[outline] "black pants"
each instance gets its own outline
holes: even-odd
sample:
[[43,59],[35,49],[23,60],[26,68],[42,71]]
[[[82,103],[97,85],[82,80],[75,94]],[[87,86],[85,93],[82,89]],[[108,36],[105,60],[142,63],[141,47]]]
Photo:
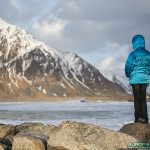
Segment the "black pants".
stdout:
[[135,123],[140,117],[148,121],[147,107],[146,98],[146,91],[147,85],[145,84],[136,84],[132,85],[132,86],[134,97],[134,102],[135,114],[134,112],[135,118]]

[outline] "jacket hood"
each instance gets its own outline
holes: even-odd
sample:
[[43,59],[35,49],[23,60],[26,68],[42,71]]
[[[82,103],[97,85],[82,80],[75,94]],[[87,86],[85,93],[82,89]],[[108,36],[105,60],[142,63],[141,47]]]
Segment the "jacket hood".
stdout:
[[144,48],[145,50],[145,40],[143,36],[141,35],[135,35],[132,40],[132,42],[134,50],[136,50],[140,48]]

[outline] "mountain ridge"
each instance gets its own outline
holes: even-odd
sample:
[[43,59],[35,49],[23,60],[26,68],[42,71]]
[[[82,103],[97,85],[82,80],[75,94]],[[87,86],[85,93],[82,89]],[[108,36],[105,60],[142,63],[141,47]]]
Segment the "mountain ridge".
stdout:
[[[133,95],[133,93],[131,85],[129,83],[129,78],[128,78],[124,75],[117,74],[112,71],[108,71],[107,69],[107,71],[103,69],[102,71],[101,69],[101,72],[105,78],[106,78],[110,81],[119,85],[130,95]],[[150,94],[150,86],[148,86],[147,89],[147,95],[149,98]]]
[[115,84],[106,79],[96,68],[78,56],[77,54],[69,52],[63,52],[50,47],[46,45],[42,42],[35,40],[31,35],[26,33],[26,31],[21,29],[16,26],[9,24],[0,18],[0,93],[1,93],[0,97],[5,98],[10,98],[14,97],[22,98],[49,97],[63,97],[86,96],[117,97],[121,97],[128,96],[124,89],[117,84]]

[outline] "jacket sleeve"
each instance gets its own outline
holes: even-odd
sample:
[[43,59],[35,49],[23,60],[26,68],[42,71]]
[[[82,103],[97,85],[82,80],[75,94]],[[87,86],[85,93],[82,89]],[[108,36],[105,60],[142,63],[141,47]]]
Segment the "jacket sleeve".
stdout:
[[150,51],[149,53],[149,76],[150,74]]
[[150,74],[150,64],[149,66],[149,76]]
[[135,56],[133,52],[131,53],[130,53],[126,62],[125,67],[125,73],[126,77],[130,77],[131,72],[132,73],[134,66],[135,60]]

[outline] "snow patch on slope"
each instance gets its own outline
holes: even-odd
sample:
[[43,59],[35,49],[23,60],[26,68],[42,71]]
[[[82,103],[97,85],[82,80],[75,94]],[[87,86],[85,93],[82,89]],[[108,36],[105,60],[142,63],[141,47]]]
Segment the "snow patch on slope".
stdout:
[[124,89],[127,93],[131,95],[132,94],[132,90],[130,85],[129,84],[129,79],[124,76],[117,74],[116,74],[111,71],[101,71],[101,72],[105,78],[106,78],[110,81],[114,83],[115,83],[119,84],[123,89],[124,87]]

